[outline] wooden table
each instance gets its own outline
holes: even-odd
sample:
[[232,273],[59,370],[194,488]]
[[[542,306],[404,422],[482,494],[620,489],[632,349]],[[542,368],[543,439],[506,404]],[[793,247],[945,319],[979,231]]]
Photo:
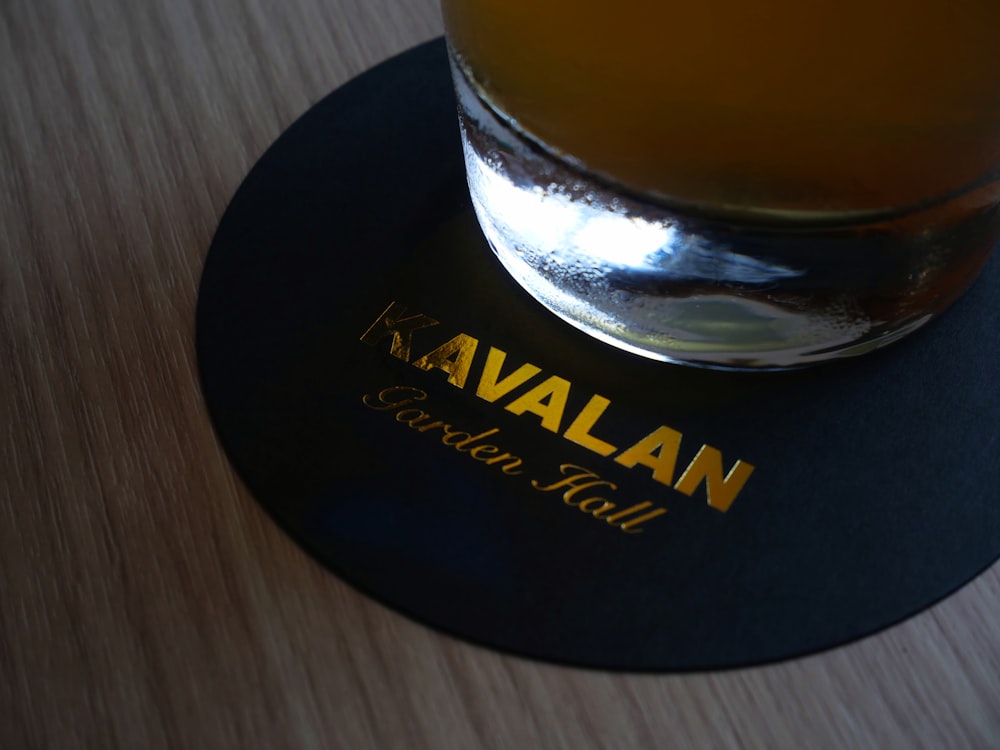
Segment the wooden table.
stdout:
[[7,748],[611,748],[975,748],[1000,747],[1000,566],[932,609],[875,637],[820,655],[757,669],[696,675],[636,676],[554,667],[499,654],[442,636],[367,599],[320,567],[276,527],[239,482],[215,439],[200,392],[193,346],[193,322],[199,274],[217,222],[244,175],[282,130],[324,94],[377,62],[442,32],[436,0],[139,0],[5,0],[0,5],[0,233],[0,426],[0,747]]

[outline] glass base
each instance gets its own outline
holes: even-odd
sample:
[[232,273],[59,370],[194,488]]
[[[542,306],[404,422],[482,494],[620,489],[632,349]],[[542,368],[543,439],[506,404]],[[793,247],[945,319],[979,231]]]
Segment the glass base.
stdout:
[[863,353],[884,346],[919,328],[960,296],[982,268],[1000,233],[1000,210],[981,191],[914,211],[880,216],[864,223],[780,217],[767,221],[712,217],[629,195],[592,176],[565,159],[557,159],[505,122],[484,102],[453,58],[469,187],[480,225],[502,265],[528,292],[556,315],[599,339],[626,350],[663,361],[730,369],[785,369]]

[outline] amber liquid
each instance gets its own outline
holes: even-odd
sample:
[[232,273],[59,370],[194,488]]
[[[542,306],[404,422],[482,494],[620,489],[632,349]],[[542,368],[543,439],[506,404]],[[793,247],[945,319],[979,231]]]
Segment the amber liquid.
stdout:
[[860,354],[896,341],[943,311],[975,278],[1000,237],[1000,0],[573,0],[442,0],[459,100],[470,195],[486,237],[502,264],[532,296],[564,320],[613,345],[662,360],[719,367],[783,368]]
[[754,215],[779,213],[822,218],[916,207],[987,181],[1000,167],[1000,0],[617,0],[443,0],[443,11],[451,42],[486,101],[544,147],[625,188],[682,203]]

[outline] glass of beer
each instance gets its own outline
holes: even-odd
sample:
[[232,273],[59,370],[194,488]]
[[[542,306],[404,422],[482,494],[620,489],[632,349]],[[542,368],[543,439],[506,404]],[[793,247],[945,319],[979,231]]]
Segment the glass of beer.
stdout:
[[1000,0],[573,0],[443,0],[471,197],[484,233],[505,269],[539,302],[567,321],[611,345],[665,361],[723,368],[788,368],[869,352],[917,329],[949,306],[974,280],[1000,236]]

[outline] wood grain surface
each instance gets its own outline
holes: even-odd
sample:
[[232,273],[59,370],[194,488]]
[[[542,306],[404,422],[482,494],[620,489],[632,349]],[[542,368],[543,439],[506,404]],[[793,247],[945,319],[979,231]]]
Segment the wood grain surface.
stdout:
[[199,388],[193,345],[195,300],[202,265],[221,212],[256,159],[307,107],[359,72],[442,31],[436,0],[1,0],[0,7],[0,423],[0,696],[0,748],[759,748],[1000,748],[1000,568],[995,567],[938,606],[880,634],[831,652],[757,669],[692,675],[636,676],[555,667],[498,654],[440,635],[360,595],[312,561],[273,524],[238,481],[214,437]]

